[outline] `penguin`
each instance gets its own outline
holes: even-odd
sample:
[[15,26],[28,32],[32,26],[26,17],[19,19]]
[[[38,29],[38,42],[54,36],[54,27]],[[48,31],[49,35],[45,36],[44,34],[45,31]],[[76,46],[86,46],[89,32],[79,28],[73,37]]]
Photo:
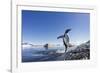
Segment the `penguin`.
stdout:
[[65,54],[69,45],[69,37],[67,33],[72,30],[70,29],[66,29],[66,30],[64,34],[65,35],[62,35],[56,38],[58,39],[62,38],[63,39],[63,43],[65,47]]

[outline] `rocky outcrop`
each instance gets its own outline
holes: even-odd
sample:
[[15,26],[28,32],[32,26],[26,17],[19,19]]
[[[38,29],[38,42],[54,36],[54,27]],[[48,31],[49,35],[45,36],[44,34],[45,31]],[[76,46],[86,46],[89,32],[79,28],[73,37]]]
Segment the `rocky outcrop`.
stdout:
[[77,48],[66,53],[65,61],[66,60],[79,60],[86,59],[90,59],[90,41],[87,41],[87,42],[80,45],[76,47]]
[[44,47],[46,49],[48,49],[49,45],[47,44],[45,44]]

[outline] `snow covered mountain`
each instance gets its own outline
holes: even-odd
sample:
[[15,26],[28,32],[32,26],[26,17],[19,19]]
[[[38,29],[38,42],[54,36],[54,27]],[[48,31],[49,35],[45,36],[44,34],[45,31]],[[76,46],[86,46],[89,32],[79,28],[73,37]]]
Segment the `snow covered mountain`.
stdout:
[[22,47],[25,48],[32,48],[33,46],[33,44],[26,43],[22,43]]

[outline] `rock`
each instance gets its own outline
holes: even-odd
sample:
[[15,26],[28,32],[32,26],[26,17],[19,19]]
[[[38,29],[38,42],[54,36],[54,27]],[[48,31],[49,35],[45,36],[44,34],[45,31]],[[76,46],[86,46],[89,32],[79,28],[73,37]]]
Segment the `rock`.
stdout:
[[48,48],[48,44],[45,44],[44,47],[47,51]]
[[82,44],[76,47],[76,49],[69,51],[66,53],[66,57],[65,60],[79,60],[86,59],[90,59],[90,41],[87,42]]

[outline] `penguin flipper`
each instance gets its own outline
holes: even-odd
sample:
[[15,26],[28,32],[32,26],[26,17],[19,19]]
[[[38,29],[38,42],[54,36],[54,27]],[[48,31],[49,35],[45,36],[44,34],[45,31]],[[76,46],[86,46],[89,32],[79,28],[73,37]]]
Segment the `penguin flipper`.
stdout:
[[65,37],[63,36],[65,35],[60,35],[62,36],[57,37],[57,39]]
[[72,30],[70,29],[68,29],[64,32],[67,33]]

